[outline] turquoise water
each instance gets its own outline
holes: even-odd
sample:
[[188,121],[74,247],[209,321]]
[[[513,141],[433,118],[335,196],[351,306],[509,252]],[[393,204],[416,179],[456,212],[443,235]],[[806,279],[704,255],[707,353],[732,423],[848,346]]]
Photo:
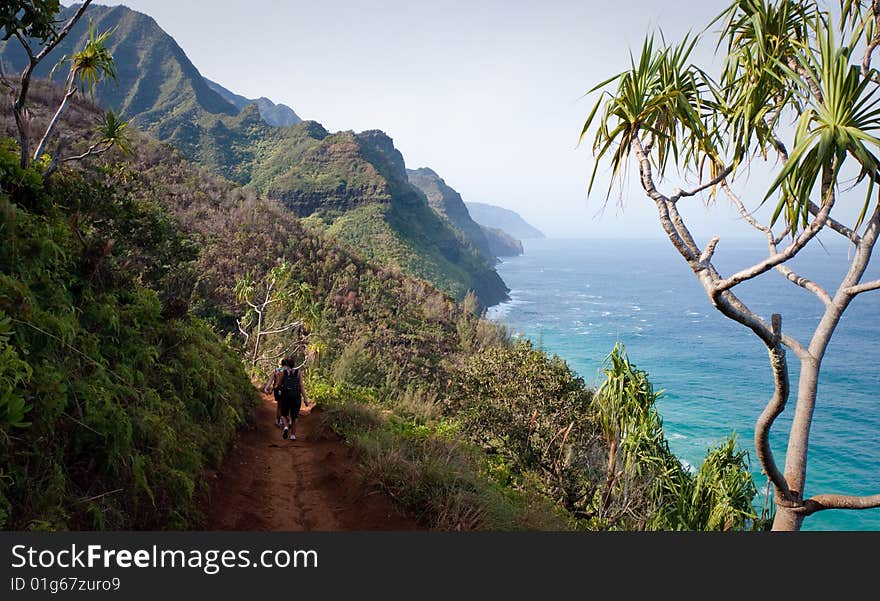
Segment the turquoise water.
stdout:
[[[714,309],[690,269],[666,240],[647,241],[527,240],[523,256],[505,260],[497,269],[511,290],[511,301],[488,309],[488,317],[507,323],[516,333],[523,334],[548,351],[564,358],[589,384],[599,384],[602,361],[617,341],[623,343],[632,362],[649,373],[656,390],[666,390],[658,403],[672,451],[692,466],[698,466],[706,450],[734,431],[741,447],[749,452],[761,504],[766,483],[756,459],[752,440],[754,424],[774,389],[764,346],[752,332],[725,318]],[[831,342],[823,366],[810,443],[806,493],[875,494],[880,491],[880,403],[878,399],[880,352],[880,291],[860,295],[848,309]],[[814,296],[773,272],[735,289],[752,310],[769,320],[771,313],[782,313],[784,330],[805,341],[817,323],[823,307]],[[829,289],[847,269],[847,246],[833,239],[823,239],[823,245],[798,258],[792,266]],[[804,530],[880,530],[880,509],[860,511],[829,510],[806,519]],[[741,241],[722,241],[714,261],[724,275],[762,258],[767,248]],[[779,465],[784,465],[785,443],[794,408],[794,398],[772,428],[771,444]],[[796,357],[789,353],[793,387],[798,373]],[[866,278],[880,277],[878,266],[873,264]]]

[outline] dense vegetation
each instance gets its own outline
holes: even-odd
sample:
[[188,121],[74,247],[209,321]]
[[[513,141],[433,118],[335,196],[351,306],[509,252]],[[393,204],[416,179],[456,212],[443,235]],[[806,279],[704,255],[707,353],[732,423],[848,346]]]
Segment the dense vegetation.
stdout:
[[203,466],[219,461],[234,430],[247,420],[255,395],[239,359],[201,320],[173,310],[173,304],[164,303],[176,270],[195,257],[195,249],[163,207],[69,173],[44,182],[36,169],[21,170],[14,145],[5,141],[0,149],[0,415],[0,527],[7,529],[80,529],[185,528],[199,518],[193,502],[202,491],[199,476]]

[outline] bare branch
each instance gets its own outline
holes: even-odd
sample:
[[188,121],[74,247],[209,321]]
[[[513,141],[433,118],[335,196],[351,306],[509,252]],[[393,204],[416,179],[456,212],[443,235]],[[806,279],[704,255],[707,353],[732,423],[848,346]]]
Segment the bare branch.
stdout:
[[784,349],[779,345],[784,343],[800,355],[807,355],[807,350],[796,340],[781,333],[781,321],[772,327],[748,308],[731,290],[719,290],[715,285],[721,277],[710,261],[718,242],[717,236],[711,240],[704,251],[694,253],[694,240],[671,201],[658,191],[652,179],[650,163],[640,142],[636,137],[632,143],[634,152],[639,162],[642,185],[648,195],[658,207],[661,224],[674,246],[691,266],[716,308],[727,317],[751,329],[765,343],[771,355],[771,363],[776,381],[776,392],[761,415],[756,432],[756,441],[760,463],[784,499],[792,496],[789,487],[776,462],[769,445],[769,431],[774,421],[783,410],[789,395],[789,379]]
[[[780,240],[785,234],[779,237],[774,237],[771,228],[760,223],[749,213],[739,197],[729,187],[725,182],[722,187],[726,194],[737,208],[745,220],[755,228],[767,235],[771,258],[779,254],[777,246]],[[820,285],[796,273],[783,263],[774,267],[790,281],[812,292],[827,306],[831,303],[831,297]]]
[[[840,234],[854,243],[858,244],[861,238],[858,233],[829,216],[827,219],[827,226],[834,231]],[[808,209],[811,214],[815,216],[819,213],[820,209],[814,202],[809,202]]]
[[863,56],[861,73],[863,77],[869,77],[871,68],[871,61],[873,53],[880,43],[880,4],[876,0],[872,0],[872,9],[874,24],[874,33],[870,42],[867,47]]
[[250,335],[242,326],[241,321],[242,320],[238,319],[237,318],[236,323],[240,332],[245,338],[245,345],[247,345],[249,341]]
[[646,150],[650,148],[647,144],[644,148],[640,140],[636,134],[631,143],[640,166],[641,183],[647,194],[657,205],[660,212],[661,224],[675,247],[689,263],[698,259],[699,253],[695,253],[688,246],[673,224],[669,212],[668,199],[658,191],[653,181],[651,165]]
[[709,263],[714,255],[717,245],[720,240],[719,236],[714,236],[709,242],[706,246],[699,259],[701,263]]
[[824,98],[820,87],[815,76],[804,67],[798,63],[794,57],[789,57],[788,62],[788,66],[802,77],[803,77],[809,88],[819,104],[824,103]]
[[834,202],[834,194],[828,194],[826,201],[813,221],[785,249],[772,255],[763,261],[740,271],[716,283],[716,288],[720,291],[728,290],[740,283],[758,276],[792,258],[811,240],[818,234],[824,226]]
[[110,150],[113,146],[112,141],[111,143],[105,142],[98,142],[90,146],[87,151],[79,155],[72,156],[61,159],[62,162],[68,162],[82,160],[90,156],[96,156],[104,153]]
[[717,176],[708,182],[688,191],[677,188],[673,191],[673,195],[669,198],[670,202],[676,202],[681,198],[694,196],[700,192],[713,187],[721,183],[732,172],[733,168],[732,166],[728,166]]
[[16,30],[14,33],[15,36],[25,51],[30,61],[34,61],[35,59],[32,48],[27,42],[27,41],[20,32]]
[[38,63],[55,48],[66,36],[87,9],[92,0],[84,0],[82,4],[77,11],[66,23],[49,44],[45,45],[33,60]]
[[880,507],[880,494],[865,496],[854,496],[831,494],[817,495],[804,501],[803,508],[799,510],[803,515],[807,516],[822,510],[833,509],[844,509],[857,510],[877,508]]
[[735,194],[726,182],[722,182],[721,185],[722,189],[731,201],[736,207],[744,219],[752,226],[756,229],[767,234],[771,234],[771,228],[758,222],[746,208],[744,204],[737,194]]
[[844,293],[850,296],[854,296],[864,292],[880,289],[880,280],[875,280],[869,282],[849,287],[844,289]]
[[783,275],[786,279],[803,288],[815,294],[826,307],[831,305],[832,299],[828,292],[820,285],[813,281],[799,275],[785,265],[777,265],[776,270]]
[[61,102],[49,123],[42,138],[39,142],[34,152],[33,159],[35,162],[42,155],[57,124],[63,111],[66,107],[69,100],[76,92],[76,70],[72,70],[68,77],[67,86],[67,90]]
[[267,335],[281,333],[289,331],[303,325],[303,322],[300,320],[292,323],[280,328],[273,330],[267,330],[259,333],[264,336]]

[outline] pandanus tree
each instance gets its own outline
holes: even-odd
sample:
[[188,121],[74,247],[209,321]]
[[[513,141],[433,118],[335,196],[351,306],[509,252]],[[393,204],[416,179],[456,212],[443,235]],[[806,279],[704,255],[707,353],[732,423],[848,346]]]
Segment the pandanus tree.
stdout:
[[[60,103],[39,138],[35,138],[33,119],[28,107],[28,95],[35,70],[62,41],[87,10],[91,0],[85,0],[67,20],[57,20],[61,6],[59,0],[20,0],[5,3],[0,8],[0,39],[8,43],[14,38],[21,46],[27,58],[26,65],[15,82],[0,66],[0,83],[10,95],[12,108],[18,132],[22,168],[28,168],[31,164],[44,158],[62,115],[74,95],[81,90],[92,95],[96,84],[105,79],[115,79],[116,73],[113,57],[107,45],[112,30],[97,34],[90,22],[88,37],[82,49],[72,55],[63,57],[52,71],[67,66],[67,74]],[[61,163],[80,160],[106,152],[115,147],[124,151],[128,151],[127,123],[112,111],[108,111],[97,127],[98,140],[91,144],[85,152],[62,157],[66,138],[60,137],[44,169],[44,176],[53,173]]]
[[[823,358],[846,309],[858,295],[880,289],[880,280],[866,281],[865,274],[880,231],[880,208],[874,187],[880,180],[880,163],[876,155],[880,142],[880,102],[878,73],[870,64],[880,41],[880,2],[842,1],[833,16],[808,0],[736,0],[712,23],[722,26],[716,49],[727,51],[722,71],[716,78],[689,61],[700,36],[689,36],[679,45],[659,44],[650,36],[627,70],[595,86],[590,93],[602,91],[580,134],[592,137],[595,165],[589,187],[592,191],[599,163],[610,162],[613,183],[623,177],[630,162],[637,165],[641,187],[655,205],[662,230],[698,279],[713,306],[725,316],[749,329],[766,345],[775,391],[757,420],[753,436],[757,457],[775,492],[774,530],[799,530],[807,516],[828,509],[864,509],[880,507],[880,494],[861,496],[821,492],[805,499],[809,442]],[[714,261],[721,240],[717,235],[700,245],[678,206],[702,194],[708,203],[725,197],[768,244],[765,259],[723,275]],[[785,331],[781,314],[759,315],[736,293],[736,286],[774,272],[813,294],[822,308],[821,318],[808,339],[800,339]],[[793,271],[791,261],[826,231],[841,235],[851,247],[851,257],[835,289],[826,289],[806,273]],[[778,463],[770,445],[770,430],[793,395],[796,402],[783,465]],[[742,198],[740,180],[753,162],[764,159],[776,169],[758,198]],[[788,352],[801,363],[797,386],[791,386]],[[666,178],[680,177],[695,184],[662,192]],[[767,218],[758,219],[759,210],[748,210],[768,203]]]
[[[295,353],[302,353],[305,360],[322,352],[322,345],[313,335],[322,323],[322,314],[320,306],[315,300],[310,286],[306,283],[293,280],[293,268],[287,263],[281,263],[269,270],[259,279],[250,273],[237,282],[235,289],[237,301],[245,307],[245,312],[237,321],[239,331],[243,338],[246,352],[250,357],[251,368],[265,367],[277,360]],[[269,339],[276,341],[271,346],[264,343]]]

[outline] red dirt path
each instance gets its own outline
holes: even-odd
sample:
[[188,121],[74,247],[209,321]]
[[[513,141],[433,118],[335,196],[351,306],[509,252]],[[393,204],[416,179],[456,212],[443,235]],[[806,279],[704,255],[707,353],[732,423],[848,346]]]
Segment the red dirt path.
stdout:
[[274,425],[275,401],[265,394],[256,412],[256,427],[238,434],[221,468],[207,476],[214,479],[206,504],[205,530],[264,531],[393,531],[418,529],[416,523],[402,514],[388,497],[380,492],[365,490],[358,477],[352,450],[321,421],[320,408],[303,408],[296,426],[297,441],[282,440],[281,430]]

